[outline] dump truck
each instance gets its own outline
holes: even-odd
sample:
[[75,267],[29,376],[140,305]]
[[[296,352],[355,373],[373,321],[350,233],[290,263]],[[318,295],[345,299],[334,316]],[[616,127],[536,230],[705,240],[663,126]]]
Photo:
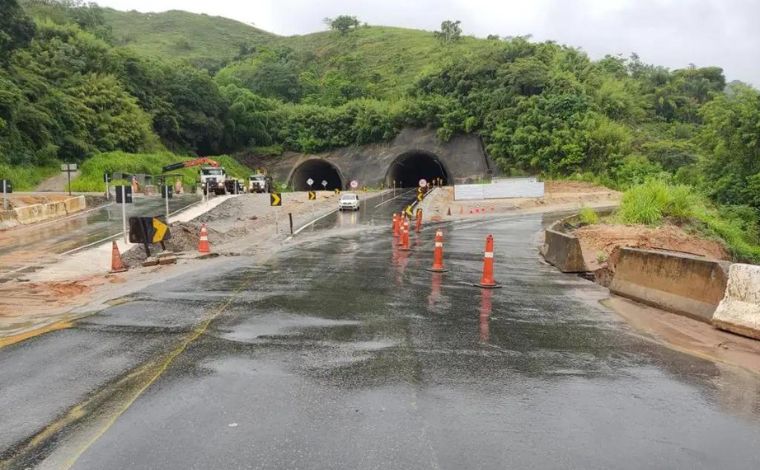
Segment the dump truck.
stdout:
[[204,194],[213,192],[218,195],[226,194],[226,187],[227,175],[225,170],[218,162],[206,157],[174,163],[163,167],[162,170],[164,173],[170,171],[197,166],[201,166],[199,173],[199,182]]
[[249,176],[248,181],[248,186],[247,188],[250,193],[267,193],[271,192],[272,178],[263,174],[255,174]]

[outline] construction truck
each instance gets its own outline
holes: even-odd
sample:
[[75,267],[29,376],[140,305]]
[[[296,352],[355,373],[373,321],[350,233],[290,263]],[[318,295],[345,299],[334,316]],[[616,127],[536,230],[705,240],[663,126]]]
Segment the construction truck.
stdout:
[[272,178],[263,174],[255,174],[249,176],[248,181],[248,186],[247,188],[250,193],[267,193],[271,192]]
[[207,158],[200,158],[171,164],[163,167],[163,172],[166,172],[188,167],[201,166],[199,173],[199,183],[204,194],[211,193],[218,195],[222,195],[226,194],[226,187],[227,175],[225,170],[217,161]]

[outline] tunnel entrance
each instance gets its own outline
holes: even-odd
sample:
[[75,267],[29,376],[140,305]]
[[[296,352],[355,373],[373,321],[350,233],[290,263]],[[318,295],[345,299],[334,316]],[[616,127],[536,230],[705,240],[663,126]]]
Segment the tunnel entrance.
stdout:
[[448,184],[448,175],[446,170],[440,160],[433,154],[422,152],[410,152],[400,156],[391,164],[386,177],[386,185],[391,186],[395,180],[396,187],[416,187],[420,179],[425,179],[430,182],[437,178],[441,178],[444,185]]
[[[307,191],[310,189],[307,181],[311,178],[314,182],[311,189],[316,190],[328,189],[326,190],[342,189],[343,183],[339,170],[332,164],[324,160],[316,159],[312,159],[300,164],[293,172],[291,178],[291,183],[295,191]],[[326,189],[322,184],[322,180],[327,182]]]

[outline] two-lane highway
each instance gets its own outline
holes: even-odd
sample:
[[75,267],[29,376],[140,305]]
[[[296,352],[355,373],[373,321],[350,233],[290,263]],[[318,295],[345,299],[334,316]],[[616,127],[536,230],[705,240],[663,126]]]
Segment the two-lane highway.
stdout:
[[[358,213],[338,213],[326,218],[263,266],[241,256],[220,271],[189,275],[162,283],[70,327],[0,350],[0,454],[9,467],[102,469],[107,468],[631,468],[758,468],[760,464],[760,381],[756,376],[667,349],[638,335],[599,302],[607,291],[576,276],[561,274],[539,260],[535,243],[544,221],[538,215],[427,225],[407,253],[397,250],[389,233],[390,212],[401,207],[395,202],[377,207],[368,204]],[[471,286],[480,276],[484,238],[491,232],[495,237],[496,278],[504,288],[485,291]],[[446,274],[429,273],[434,228],[444,230]]]

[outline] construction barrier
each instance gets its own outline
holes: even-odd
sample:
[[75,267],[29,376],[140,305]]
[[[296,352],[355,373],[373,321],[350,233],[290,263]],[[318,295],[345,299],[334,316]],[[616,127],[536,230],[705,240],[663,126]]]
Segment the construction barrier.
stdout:
[[712,322],[717,328],[760,340],[760,266],[737,263],[730,266],[726,292],[714,314]]
[[589,271],[584,260],[580,243],[577,237],[562,232],[553,228],[545,230],[545,240],[540,251],[545,260],[564,273],[571,273],[584,272]]
[[496,180],[489,184],[476,184],[454,185],[454,200],[477,200],[490,199],[513,198],[531,198],[544,196],[544,183],[539,181],[534,177],[526,178],[508,178]]
[[77,196],[59,201],[47,203],[35,204],[14,208],[12,211],[18,224],[25,225],[44,221],[68,215],[82,210],[86,208],[86,201],[84,196]]
[[727,286],[729,262],[708,259],[691,255],[677,253],[631,248],[622,248],[610,289],[612,293],[676,313],[682,314],[706,322],[710,322],[717,307],[724,295]]

